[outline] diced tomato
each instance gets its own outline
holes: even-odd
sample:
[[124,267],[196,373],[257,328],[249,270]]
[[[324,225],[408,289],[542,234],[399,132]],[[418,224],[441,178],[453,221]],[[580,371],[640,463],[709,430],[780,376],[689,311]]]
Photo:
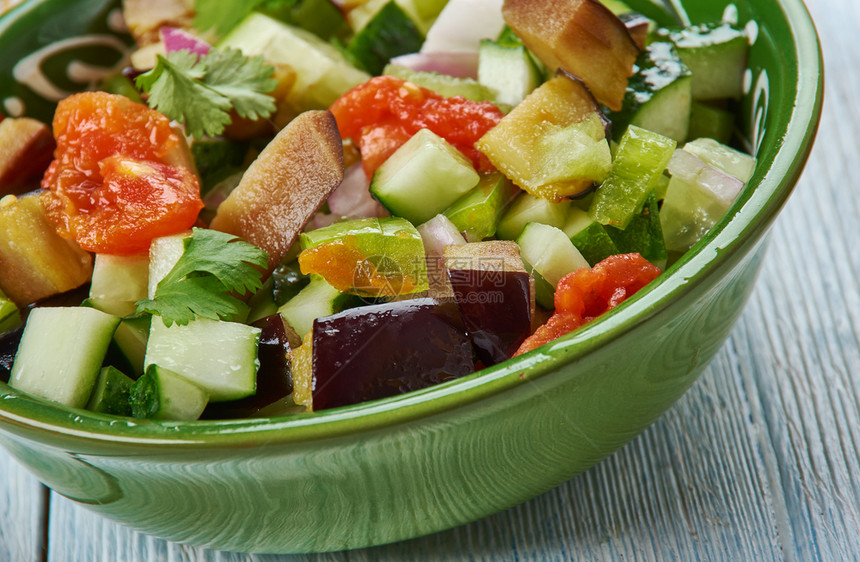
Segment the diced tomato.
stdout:
[[368,177],[372,176],[375,169],[413,135],[423,128],[429,129],[449,142],[468,157],[479,171],[487,172],[494,170],[488,159],[473,146],[476,141],[499,122],[503,114],[496,106],[488,102],[475,102],[459,96],[448,98],[404,80],[389,76],[375,77],[345,93],[329,108],[336,118],[342,138],[352,138],[361,152],[363,167]]
[[43,178],[42,202],[47,214],[62,236],[74,239],[82,248],[92,252],[116,254],[133,254],[147,249],[153,238],[182,231],[193,225],[203,204],[200,198],[198,178],[190,169],[167,162],[182,140],[162,114],[121,96],[98,92],[88,92],[71,96],[60,102],[54,117],[53,128],[57,144],[54,160]]
[[559,281],[554,297],[555,311],[549,320],[524,341],[514,356],[525,353],[572,331],[615,307],[646,285],[660,274],[661,270],[646,260],[638,253],[609,256],[590,269],[583,268],[568,274]]

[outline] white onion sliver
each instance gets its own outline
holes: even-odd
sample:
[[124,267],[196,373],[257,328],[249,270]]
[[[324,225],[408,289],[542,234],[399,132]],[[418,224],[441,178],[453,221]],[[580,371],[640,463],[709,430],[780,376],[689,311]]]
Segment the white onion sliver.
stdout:
[[360,164],[356,164],[347,169],[342,182],[329,197],[328,202],[329,208],[332,214],[339,217],[361,218],[372,217],[385,217],[387,213],[380,203],[369,194],[369,181]]
[[428,32],[424,43],[421,49],[421,53],[440,52],[452,52],[461,51],[477,53],[480,39],[496,39],[506,25],[502,16],[502,6],[503,0],[449,0]]
[[439,257],[443,255],[444,249],[447,245],[465,244],[466,241],[453,223],[445,215],[439,214],[418,227],[418,231],[422,238],[425,249],[425,253],[429,256]]

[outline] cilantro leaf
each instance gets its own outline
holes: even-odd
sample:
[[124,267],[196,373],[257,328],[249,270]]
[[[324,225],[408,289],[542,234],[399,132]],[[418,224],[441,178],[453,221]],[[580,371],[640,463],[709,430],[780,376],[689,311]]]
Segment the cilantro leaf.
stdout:
[[202,77],[202,82],[228,99],[240,117],[248,118],[253,120],[272,114],[276,108],[274,99],[264,93],[274,90],[277,86],[277,80],[272,77],[274,69],[270,66],[266,65],[262,56],[246,57],[237,49],[228,48],[222,51],[212,49],[201,61],[210,70]]
[[153,299],[143,299],[137,302],[137,313],[148,313],[160,316],[167,327],[175,323],[182,325],[186,324],[198,316],[215,320],[228,318],[238,313],[241,302],[231,293],[253,292],[261,288],[262,268],[266,268],[268,256],[266,252],[229,234],[212,230],[195,228],[191,237],[184,239],[184,252],[169,273],[158,283]]
[[136,79],[137,86],[149,95],[147,104],[170,118],[186,125],[189,133],[196,138],[219,135],[231,121],[229,111],[234,108],[240,116],[255,119],[268,116],[276,110],[274,99],[266,93],[277,87],[277,81],[272,76],[274,68],[265,64],[261,56],[251,58],[243,56],[241,51],[229,48],[223,51],[212,49],[202,58],[186,50],[170,52],[166,57],[159,55],[156,66]]

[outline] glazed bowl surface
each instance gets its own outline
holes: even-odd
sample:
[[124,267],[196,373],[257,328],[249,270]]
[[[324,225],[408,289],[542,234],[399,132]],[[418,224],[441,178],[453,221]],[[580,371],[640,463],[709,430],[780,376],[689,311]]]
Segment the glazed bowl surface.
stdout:
[[[699,243],[651,285],[606,316],[538,350],[462,379],[398,397],[310,414],[231,421],[165,422],[126,420],[72,409],[29,398],[0,382],[0,444],[52,489],[114,520],[159,537],[217,549],[251,552],[297,552],[339,550],[398,541],[463,524],[525,501],[569,479],[603,459],[651,424],[689,388],[726,339],[753,287],[766,245],[768,229],[793,189],[811,148],[822,104],[823,65],[815,29],[801,0],[672,0],[667,3],[681,19],[695,23],[728,18],[746,26],[753,40],[738,125],[759,162],[755,175],[727,216]],[[30,0],[0,19],[0,111],[7,115],[29,115],[49,121],[57,98],[90,86],[103,71],[121,65],[129,47],[116,0]],[[634,0],[627,3],[666,24],[672,19],[657,0]]]

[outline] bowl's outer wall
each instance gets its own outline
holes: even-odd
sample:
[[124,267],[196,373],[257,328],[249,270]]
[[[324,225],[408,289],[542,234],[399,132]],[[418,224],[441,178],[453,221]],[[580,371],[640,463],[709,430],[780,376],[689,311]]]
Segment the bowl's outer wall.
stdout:
[[[210,435],[207,424],[180,426],[175,444],[163,447],[145,436],[140,445],[107,443],[103,437],[107,421],[30,401],[0,383],[0,443],[53,489],[129,526],[166,538],[228,550],[278,552],[335,550],[389,542],[439,530],[479,518],[539,494],[591,466],[639,433],[684,393],[720,347],[748,297],[761,262],[766,229],[785,200],[807,156],[820,108],[821,75],[803,76],[801,70],[820,74],[820,56],[799,71],[796,58],[801,50],[818,53],[815,36],[802,5],[790,0],[792,27],[776,0],[758,0],[754,6],[740,5],[740,22],[755,17],[761,28],[751,59],[753,89],[746,102],[746,123],[760,141],[761,165],[752,181],[760,190],[744,196],[743,206],[733,222],[723,221],[701,245],[705,249],[673,266],[674,275],[578,333],[522,359],[516,366],[536,365],[520,373],[509,368],[417,395],[417,407],[382,408],[375,415],[346,414],[340,422],[323,424],[322,437],[296,439],[307,428],[274,421],[266,431]],[[693,22],[721,17],[724,5],[703,0],[686,3]],[[497,390],[471,402],[450,391],[480,382]],[[117,435],[130,436],[149,429],[117,422]],[[815,80],[805,99],[795,99],[798,80]],[[66,2],[41,0],[42,18]],[[804,32],[802,50],[791,43],[798,27]],[[0,50],[8,53],[2,28],[0,24]],[[335,419],[335,413],[322,413],[319,420]],[[171,429],[165,425],[163,436],[169,442]]]

